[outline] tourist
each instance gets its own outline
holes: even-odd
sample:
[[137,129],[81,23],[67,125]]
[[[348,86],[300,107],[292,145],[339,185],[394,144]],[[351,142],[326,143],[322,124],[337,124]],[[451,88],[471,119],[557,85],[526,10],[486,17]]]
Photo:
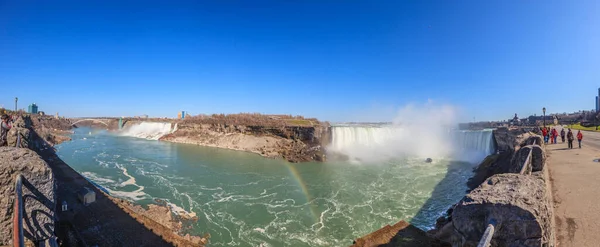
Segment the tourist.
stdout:
[[572,132],[571,129],[568,129],[567,137],[568,143],[568,148],[571,149],[573,148],[573,143],[574,137]]
[[564,128],[563,129],[562,127],[561,131],[560,135],[561,133],[561,139],[563,144],[565,141],[565,133],[566,135]]
[[557,143],[557,139],[558,133],[556,129],[554,128],[552,128],[552,143],[555,144]]
[[7,134],[11,127],[9,123],[9,119],[8,115],[4,114],[1,116],[0,133],[0,146],[7,146]]
[[544,139],[544,143],[547,144],[548,142],[548,131],[546,127],[545,126],[542,130],[542,132]]
[[583,137],[583,135],[579,129],[577,135],[577,136],[579,147],[580,148],[581,148],[581,144]]

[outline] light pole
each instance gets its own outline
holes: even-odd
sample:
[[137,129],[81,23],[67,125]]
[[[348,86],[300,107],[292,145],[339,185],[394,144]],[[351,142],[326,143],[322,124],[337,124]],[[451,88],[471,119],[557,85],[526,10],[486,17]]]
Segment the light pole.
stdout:
[[543,110],[543,121],[544,129],[546,127],[545,122],[545,115],[546,109],[544,106],[542,110]]

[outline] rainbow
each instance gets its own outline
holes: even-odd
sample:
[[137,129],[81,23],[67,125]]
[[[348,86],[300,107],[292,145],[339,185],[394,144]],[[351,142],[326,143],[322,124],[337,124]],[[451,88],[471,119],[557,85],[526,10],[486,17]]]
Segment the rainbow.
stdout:
[[284,162],[286,165],[292,176],[296,181],[300,187],[302,192],[304,195],[308,204],[311,213],[314,220],[318,222],[318,216],[316,207],[317,206],[312,203],[313,198],[310,194],[305,182],[303,180],[301,175],[296,168],[291,163],[285,162]]

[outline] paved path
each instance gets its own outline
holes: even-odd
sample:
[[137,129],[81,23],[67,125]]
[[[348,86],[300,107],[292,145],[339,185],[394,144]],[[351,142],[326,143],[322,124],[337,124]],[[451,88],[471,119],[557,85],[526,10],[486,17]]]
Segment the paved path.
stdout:
[[560,247],[571,247],[600,246],[600,163],[592,161],[600,156],[600,133],[583,131],[584,136],[581,149],[578,148],[577,140],[574,141],[574,149],[567,149],[567,143],[560,143],[560,136],[557,144],[549,144],[545,147],[549,155],[547,161],[552,182],[555,205],[555,215],[557,230],[557,242]]

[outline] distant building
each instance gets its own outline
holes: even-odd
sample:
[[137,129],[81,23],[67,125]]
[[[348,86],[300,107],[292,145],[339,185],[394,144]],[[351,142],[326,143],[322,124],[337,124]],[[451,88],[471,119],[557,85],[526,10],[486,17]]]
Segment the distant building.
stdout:
[[28,113],[33,114],[37,114],[38,112],[38,106],[34,103],[30,105],[29,105],[28,109]]
[[185,111],[182,111],[178,112],[178,119],[184,119],[186,116]]
[[600,88],[598,88],[598,95],[596,97],[596,112],[599,112],[600,110]]

